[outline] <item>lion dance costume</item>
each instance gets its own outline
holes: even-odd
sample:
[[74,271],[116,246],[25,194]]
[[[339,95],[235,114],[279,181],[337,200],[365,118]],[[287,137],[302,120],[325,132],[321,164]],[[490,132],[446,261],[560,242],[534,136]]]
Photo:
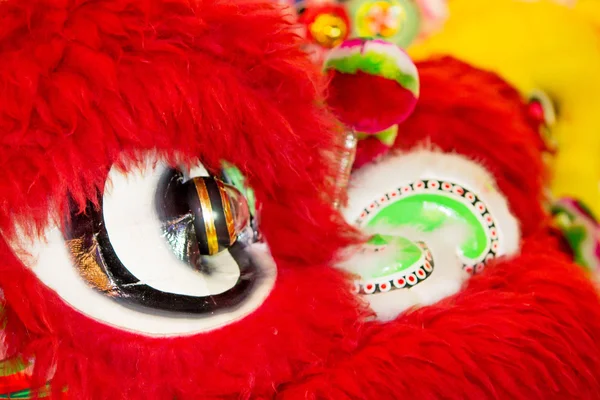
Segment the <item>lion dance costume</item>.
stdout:
[[[4,398],[46,397],[76,399],[491,399],[596,399],[600,391],[600,299],[590,273],[577,264],[544,205],[546,184],[543,137],[520,93],[498,76],[448,56],[413,62],[388,40],[362,40],[351,34],[324,56],[329,80],[303,51],[294,29],[275,4],[257,1],[107,0],[6,0],[0,3],[0,129],[1,133],[0,288],[2,294],[0,392]],[[361,141],[347,189],[339,171],[349,171],[346,137]],[[380,96],[391,102],[376,109],[367,100]],[[343,94],[357,93],[366,96],[351,103]],[[386,147],[367,145],[373,137]]]

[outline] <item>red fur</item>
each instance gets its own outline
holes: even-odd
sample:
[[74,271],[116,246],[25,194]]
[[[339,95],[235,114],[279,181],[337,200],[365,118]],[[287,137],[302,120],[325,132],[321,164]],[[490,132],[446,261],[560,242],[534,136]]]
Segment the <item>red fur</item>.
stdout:
[[325,14],[335,15],[342,19],[346,25],[346,34],[342,39],[346,39],[350,33],[351,23],[345,8],[344,6],[335,4],[309,4],[308,6],[300,16],[298,22],[299,22],[306,26],[306,35],[309,40],[315,40],[309,28],[312,23],[316,20],[318,16]]
[[445,151],[463,154],[481,163],[494,175],[500,189],[508,197],[513,213],[520,219],[523,235],[529,235],[546,225],[547,221],[542,207],[546,178],[541,153],[543,142],[538,132],[529,119],[526,106],[518,92],[494,74],[478,70],[455,59],[444,58],[417,63],[421,80],[421,97],[414,112],[400,127],[394,148],[407,150],[424,143],[430,143]]
[[600,299],[587,274],[579,267],[572,264],[560,238],[553,235],[540,205],[543,177],[539,137],[522,116],[522,104],[516,92],[496,77],[451,59],[444,59],[421,64],[422,96],[416,111],[401,127],[396,147],[407,150],[423,142],[431,142],[446,151],[457,151],[481,161],[493,171],[523,226],[527,238],[523,243],[523,255],[498,261],[486,268],[486,272],[470,281],[463,291],[434,305],[409,312],[386,324],[371,323],[365,326],[356,349],[337,363],[295,382],[282,386],[277,400],[406,398],[425,399],[596,399],[600,396],[600,380],[596,374],[600,365],[600,345],[596,339],[600,333]]
[[[525,255],[490,267],[462,292],[435,305],[410,312],[387,324],[366,321],[367,313],[350,290],[349,280],[328,265],[334,250],[351,240],[328,203],[331,191],[329,159],[318,150],[331,149],[338,133],[326,112],[314,105],[321,102],[315,71],[294,44],[296,40],[273,8],[263,3],[169,0],[6,0],[0,3],[0,160],[0,229],[0,285],[7,308],[6,342],[9,355],[36,356],[36,380],[41,383],[56,366],[53,388],[57,393],[66,385],[72,399],[260,399],[429,398],[597,399],[600,389],[597,373],[600,369],[600,300],[587,278],[561,254],[546,249],[548,241],[525,242]],[[177,155],[191,161],[199,158],[213,170],[223,156],[238,165],[249,177],[264,207],[263,230],[278,262],[278,278],[273,292],[261,307],[243,320],[212,332],[181,338],[149,338],[108,327],[76,312],[45,286],[13,255],[5,240],[16,221],[29,221],[39,230],[59,216],[69,192],[81,203],[96,194],[100,175],[117,157],[156,147],[169,159]],[[531,230],[543,213],[537,208],[541,173],[534,147],[520,121],[520,106],[501,101],[496,92],[507,88],[480,73],[448,60],[423,65],[424,106],[406,125],[400,146],[409,147],[430,135],[439,146],[475,156],[493,170],[525,227]],[[493,146],[502,146],[508,160],[528,166],[532,178],[510,166]],[[495,101],[475,103],[484,93]],[[489,142],[472,133],[486,132]],[[486,128],[485,120],[495,122],[494,128]],[[525,133],[525,138],[510,136],[515,132]]]
[[[348,290],[331,290],[348,285],[339,272],[323,268],[342,245],[355,240],[331,206],[332,175],[337,169],[328,156],[338,141],[339,128],[321,104],[322,82],[318,71],[298,48],[297,38],[274,5],[258,1],[184,0],[9,0],[0,2],[0,193],[0,225],[4,238],[11,238],[16,223],[27,223],[30,235],[63,218],[68,193],[81,205],[103,187],[103,173],[117,158],[135,159],[137,151],[157,148],[167,160],[201,161],[213,171],[223,158],[237,165],[248,177],[262,207],[261,228],[278,263],[278,284],[262,308],[243,321],[216,332],[175,339],[151,339],[110,328],[77,313],[44,286],[11,253],[3,238],[0,243],[0,287],[7,303],[8,325],[5,338],[10,352],[36,357],[36,379],[41,384],[55,365],[54,390],[68,386],[71,399],[103,399],[244,398],[269,395],[278,384],[289,380],[304,367],[320,364],[357,340],[351,330],[342,338],[331,334],[355,323],[362,311]],[[124,162],[125,169],[136,164]]]
[[289,386],[279,394],[278,400],[323,399],[462,399],[597,399],[600,394],[600,379],[597,373],[600,363],[600,344],[597,339],[600,329],[600,304],[597,294],[580,268],[567,262],[559,254],[551,252],[547,255],[531,254],[488,268],[486,273],[471,280],[464,291],[435,305],[411,312],[388,324],[372,324],[363,334],[363,339],[353,355],[325,372]]
[[416,102],[414,95],[394,81],[383,77],[371,75],[359,71],[354,74],[349,74],[330,71],[331,81],[329,87],[327,100],[329,105],[341,121],[361,132],[375,134],[405,120],[414,109]]
[[[13,0],[0,2],[0,127],[2,142],[0,150],[0,227],[8,231],[16,219],[44,227],[49,215],[54,217],[64,209],[67,192],[81,205],[104,184],[101,174],[118,156],[125,156],[139,150],[157,148],[170,160],[177,154],[190,161],[198,158],[213,171],[224,158],[243,169],[263,206],[263,230],[275,254],[312,261],[327,260],[346,238],[331,234],[341,225],[326,200],[332,191],[330,175],[334,166],[320,149],[330,149],[338,132],[325,110],[315,107],[321,83],[317,70],[297,47],[297,39],[274,6],[250,1],[118,0]],[[279,224],[285,217],[297,222],[293,226]]]
[[[21,266],[4,243],[0,243],[0,257],[5,264],[0,281],[9,304],[8,315],[10,353],[17,351],[27,356],[35,355],[41,376],[46,376],[47,368],[56,363],[53,386],[57,391],[66,385],[71,399],[228,399],[269,398],[280,383],[292,381],[303,369],[320,367],[354,348],[359,335],[353,327],[361,312],[346,280],[336,271],[319,264],[299,269],[281,261],[278,266],[279,273],[277,285],[263,306],[242,321],[212,332],[181,338],[149,338],[124,332],[93,321],[65,305],[56,294],[43,287],[33,274]],[[26,334],[19,328],[24,325],[27,329]]]

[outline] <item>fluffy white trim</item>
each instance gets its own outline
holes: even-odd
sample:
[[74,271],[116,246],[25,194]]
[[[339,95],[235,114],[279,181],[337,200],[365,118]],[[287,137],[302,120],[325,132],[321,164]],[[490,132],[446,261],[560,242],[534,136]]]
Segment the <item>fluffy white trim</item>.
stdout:
[[430,179],[435,179],[459,184],[477,195],[487,206],[489,211],[495,218],[501,239],[499,254],[514,254],[519,250],[520,236],[520,230],[518,221],[510,212],[507,200],[499,190],[493,177],[487,170],[475,162],[460,155],[425,149],[421,149],[410,152],[392,155],[379,162],[366,166],[353,174],[350,183],[348,194],[348,204],[343,211],[344,215],[349,222],[353,223],[358,218],[365,207],[385,193],[393,191],[402,186],[419,180]]
[[[483,201],[494,218],[500,237],[498,256],[515,254],[519,250],[520,232],[518,220],[511,214],[507,201],[498,188],[492,175],[479,164],[460,155],[425,149],[420,149],[408,153],[392,155],[380,162],[369,165],[356,172],[351,179],[348,195],[348,204],[343,213],[351,224],[357,220],[365,207],[386,193],[392,192],[401,187],[417,181],[434,179],[458,184],[475,194]],[[435,264],[433,273],[424,281],[410,288],[399,289],[365,296],[380,320],[390,320],[410,307],[429,305],[459,291],[468,274],[463,271],[462,264],[457,256],[457,248],[466,236],[466,228],[460,224],[445,226],[433,232],[425,233],[413,227],[395,228],[381,225],[366,233],[377,233],[403,236],[413,241],[424,241],[431,250]],[[344,259],[339,266],[346,270],[359,275],[368,270],[370,266],[392,259],[394,252],[402,250],[392,247],[378,254],[355,254]]]

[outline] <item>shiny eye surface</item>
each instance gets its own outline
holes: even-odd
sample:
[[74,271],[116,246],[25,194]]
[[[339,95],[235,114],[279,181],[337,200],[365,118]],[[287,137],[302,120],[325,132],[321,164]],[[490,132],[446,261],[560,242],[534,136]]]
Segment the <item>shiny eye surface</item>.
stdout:
[[391,42],[402,48],[406,48],[418,37],[421,25],[421,15],[418,7],[412,0],[349,0],[348,7],[351,17],[353,31],[352,36],[383,39]]
[[42,238],[13,245],[14,249],[23,250],[30,256],[21,256],[23,262],[35,272],[42,282],[58,293],[68,304],[94,319],[128,330],[154,335],[175,335],[201,332],[219,327],[239,319],[256,309],[267,296],[274,283],[275,267],[265,244],[257,242],[254,230],[249,226],[251,215],[246,199],[238,189],[210,176],[201,165],[191,170],[176,169],[151,159],[140,171],[125,174],[112,167],[98,207],[89,202],[84,214],[72,208],[65,231],[52,226]]

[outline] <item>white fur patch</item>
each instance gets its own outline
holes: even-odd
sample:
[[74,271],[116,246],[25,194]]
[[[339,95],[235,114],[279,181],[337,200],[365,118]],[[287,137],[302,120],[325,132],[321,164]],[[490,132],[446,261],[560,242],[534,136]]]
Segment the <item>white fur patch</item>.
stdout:
[[[518,220],[511,214],[507,201],[497,188],[494,178],[482,166],[460,155],[439,152],[427,149],[420,149],[408,153],[392,155],[380,162],[369,165],[356,172],[351,179],[348,195],[348,204],[343,212],[348,222],[353,223],[359,218],[365,207],[384,194],[420,180],[435,180],[451,182],[459,184],[478,196],[486,205],[488,210],[494,217],[500,239],[498,256],[515,254],[519,249],[520,233]],[[456,249],[465,237],[466,227],[461,224],[444,226],[433,232],[422,232],[413,227],[401,227],[377,226],[374,232],[371,227],[367,233],[372,234],[376,233],[402,236],[413,241],[424,241],[431,250],[435,264],[434,271],[426,280],[410,288],[406,288],[365,296],[380,320],[389,320],[411,307],[431,304],[459,291],[468,274],[463,271]],[[355,274],[368,271],[370,265],[376,265],[393,256],[393,252],[400,249],[388,249],[380,254],[356,254],[346,259],[338,266]]]

